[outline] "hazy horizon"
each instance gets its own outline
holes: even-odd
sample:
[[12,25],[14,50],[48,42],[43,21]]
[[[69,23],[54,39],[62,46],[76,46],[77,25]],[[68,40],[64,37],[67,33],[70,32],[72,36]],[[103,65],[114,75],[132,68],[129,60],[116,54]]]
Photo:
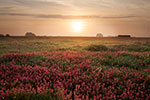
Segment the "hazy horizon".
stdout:
[[9,34],[13,36],[24,36],[26,32],[32,32],[39,36],[96,36],[97,33],[101,33],[105,36],[115,36],[121,34],[125,34],[130,35],[134,37],[150,37],[150,1],[148,0],[123,0],[125,1],[119,0],[77,0],[0,0],[0,34]]

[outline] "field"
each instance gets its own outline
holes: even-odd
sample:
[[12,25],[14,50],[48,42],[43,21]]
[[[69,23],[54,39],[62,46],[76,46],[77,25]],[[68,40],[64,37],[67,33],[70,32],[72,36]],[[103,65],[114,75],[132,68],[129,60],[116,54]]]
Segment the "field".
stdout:
[[150,38],[105,38],[83,37],[0,37],[0,100],[101,100],[123,100],[149,100],[150,98]]

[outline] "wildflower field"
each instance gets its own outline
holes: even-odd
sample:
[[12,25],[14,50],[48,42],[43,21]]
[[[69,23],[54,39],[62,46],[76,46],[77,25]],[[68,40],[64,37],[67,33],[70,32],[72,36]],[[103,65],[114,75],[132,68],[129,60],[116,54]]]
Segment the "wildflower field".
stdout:
[[150,100],[150,39],[146,38],[93,38],[73,38],[65,37],[67,38],[55,37],[37,37],[33,38],[17,37],[4,37],[0,39],[0,100],[120,100]]

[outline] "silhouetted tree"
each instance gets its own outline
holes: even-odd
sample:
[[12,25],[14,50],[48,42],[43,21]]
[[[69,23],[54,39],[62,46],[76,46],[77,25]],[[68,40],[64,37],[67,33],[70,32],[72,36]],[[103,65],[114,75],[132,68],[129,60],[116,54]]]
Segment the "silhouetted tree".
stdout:
[[98,37],[103,37],[103,34],[99,33],[95,36]]
[[6,37],[9,37],[11,35],[7,34],[6,33]]
[[27,36],[37,36],[35,34],[31,32],[28,32],[24,35]]
[[0,37],[3,37],[5,35],[1,34],[0,33]]

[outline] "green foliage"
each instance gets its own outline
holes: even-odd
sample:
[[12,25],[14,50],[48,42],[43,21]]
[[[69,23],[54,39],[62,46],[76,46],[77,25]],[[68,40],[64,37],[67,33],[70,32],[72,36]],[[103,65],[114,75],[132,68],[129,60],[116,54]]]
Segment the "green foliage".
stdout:
[[146,67],[146,65],[149,65],[150,64],[149,60],[145,59],[147,58],[144,59],[138,58],[130,54],[125,53],[119,56],[113,57],[109,55],[107,55],[102,59],[97,57],[93,57],[92,60],[93,60],[93,64],[91,65],[95,66],[99,63],[104,66],[108,66],[108,68],[111,68],[112,66],[115,67],[120,68],[124,66],[124,67],[136,69],[137,70],[142,69]]
[[24,64],[31,65],[32,66],[36,64],[36,65],[40,65],[40,62],[38,61],[45,61],[46,60],[46,56],[40,55],[26,55],[28,56],[21,54],[23,55],[13,55],[10,57],[6,55],[6,56],[0,58],[0,64],[6,64],[12,62],[13,59],[14,61],[14,63],[18,65],[26,65]]
[[91,45],[85,48],[85,49],[89,51],[105,51],[109,49],[105,46],[103,45],[102,45]]
[[150,51],[150,47],[149,46],[139,45],[132,44],[130,45],[117,45],[113,46],[111,50],[114,51],[132,51],[141,52],[146,51]]
[[56,51],[68,51],[66,50],[82,51],[86,50],[93,51],[103,51],[107,50],[116,51],[123,51],[121,50],[128,51],[138,51],[136,52],[150,51],[150,39],[146,38],[148,39],[140,38],[142,39],[134,38],[130,38],[127,40],[123,38],[122,39],[118,38],[96,38],[92,37],[86,38],[82,38],[68,37],[70,38],[64,37],[65,38],[57,37],[36,37],[32,38],[22,37],[2,37],[0,40],[0,56],[1,56],[7,53],[23,53],[47,51],[47,52]]
[[57,48],[56,51],[63,51],[72,50],[72,48]]

